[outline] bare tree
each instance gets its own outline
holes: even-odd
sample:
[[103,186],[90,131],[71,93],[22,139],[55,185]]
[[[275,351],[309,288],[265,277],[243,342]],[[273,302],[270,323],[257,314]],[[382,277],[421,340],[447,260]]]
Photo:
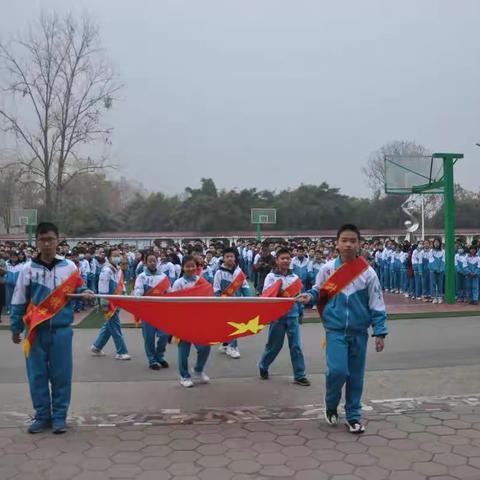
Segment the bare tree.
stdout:
[[386,155],[423,156],[429,155],[430,153],[424,146],[420,145],[413,141],[393,141],[384,145],[371,154],[367,162],[366,166],[361,169],[366,178],[367,183],[372,192],[375,197],[380,197],[384,189],[385,179],[385,163],[384,159]]
[[2,92],[5,100],[0,107],[0,118],[3,130],[12,134],[18,146],[18,159],[15,163],[21,170],[20,179],[27,175],[43,190],[46,210],[55,217],[61,206],[64,189],[72,179],[80,175],[94,172],[107,167],[105,154],[94,159],[84,154],[85,146],[99,140],[109,146],[112,129],[101,125],[102,115],[110,107],[119,87],[112,69],[101,47],[98,27],[86,15],[79,23],[71,16],[60,18],[56,15],[43,15],[30,29],[25,38],[18,38],[7,44],[0,44],[0,64],[2,68]]

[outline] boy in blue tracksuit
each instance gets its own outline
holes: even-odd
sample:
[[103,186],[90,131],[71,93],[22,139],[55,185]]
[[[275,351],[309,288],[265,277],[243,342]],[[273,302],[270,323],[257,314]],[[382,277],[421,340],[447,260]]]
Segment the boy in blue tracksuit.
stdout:
[[314,255],[314,260],[309,262],[308,269],[308,273],[309,285],[312,286],[314,285],[319,271],[325,263],[322,252],[320,250],[316,250]]
[[440,239],[435,239],[433,243],[433,248],[430,253],[429,258],[429,262],[431,294],[433,299],[431,303],[442,303],[443,295],[443,283],[445,267],[445,252],[442,248],[442,244]]
[[[372,326],[377,352],[384,351],[384,339],[387,333],[385,306],[379,280],[373,268],[369,266],[337,294],[326,302],[322,315],[326,336],[326,356],[327,364],[325,401],[326,405],[325,420],[331,425],[339,424],[337,410],[342,394],[342,388],[346,384],[345,403],[347,427],[351,433],[363,433],[365,428],[361,420],[361,398],[363,389],[368,337],[368,329]],[[315,286],[300,297],[299,301],[306,303],[312,302],[317,303],[321,286],[341,265],[355,260],[360,247],[360,233],[356,225],[343,225],[337,233],[337,248],[340,254],[338,258],[327,263],[319,273]]]
[[411,296],[421,301],[422,293],[422,279],[423,267],[422,262],[423,242],[419,242],[417,246],[412,252],[411,260],[414,278],[414,294]]
[[[300,312],[303,311],[302,305],[295,303],[288,313],[275,322],[270,323],[267,343],[259,363],[259,367],[260,377],[266,381],[269,377],[268,368],[275,359],[282,348],[284,343],[285,335],[287,336],[294,376],[294,382],[299,385],[304,386],[310,386],[310,382],[306,377],[304,357],[301,345],[299,319]],[[282,297],[286,291],[289,297],[297,296],[301,291],[303,286],[298,276],[289,269],[291,261],[290,251],[285,248],[280,248],[277,252],[275,260],[276,268],[266,276],[263,288],[264,291],[271,287],[277,280],[281,282],[279,293]]]
[[464,268],[465,274],[466,294],[466,298],[470,304],[477,305],[479,298],[479,284],[480,262],[480,257],[477,256],[477,249],[473,244],[469,250],[469,254],[465,261]]
[[[31,397],[35,411],[35,419],[28,429],[29,433],[39,433],[52,426],[54,433],[60,434],[66,432],[66,420],[71,394],[72,372],[72,345],[73,331],[71,327],[74,316],[71,302],[67,302],[63,307],[53,313],[51,317],[46,319],[35,328],[35,336],[26,359],[26,364]],[[55,290],[75,274],[77,269],[74,263],[56,255],[58,243],[58,228],[50,223],[40,223],[36,230],[36,240],[40,253],[38,257],[28,262],[20,272],[12,300],[11,324],[12,339],[15,344],[21,343],[21,334],[24,329],[23,317],[27,311],[28,305],[38,306]],[[83,293],[85,299],[93,299],[93,292],[86,290],[86,286],[77,286],[76,293]],[[77,285],[81,284],[82,279],[78,278]]]
[[[223,252],[223,261],[214,275],[213,284],[214,296],[233,296],[238,297],[242,296],[247,297],[253,295],[248,284],[247,278],[245,274],[237,264],[238,255],[235,249],[231,248],[225,248]],[[229,343],[223,343],[219,348],[219,350],[234,359],[240,358],[237,339]]]
[[[100,304],[105,315],[106,319],[95,341],[90,348],[92,355],[97,356],[105,356],[103,349],[112,336],[115,345],[116,351],[115,359],[124,361],[131,359],[122,334],[121,325],[119,314],[119,309],[111,307],[107,299],[101,299]],[[123,273],[120,267],[122,260],[121,252],[118,248],[112,247],[107,253],[107,258],[99,276],[98,293],[105,295],[123,295],[125,292],[125,287]]]
[[[297,275],[300,279],[303,285],[302,292],[305,292],[309,277],[308,272],[308,266],[309,262],[307,257],[305,255],[305,250],[303,246],[297,246],[297,255],[292,259],[290,267],[293,273]],[[304,309],[303,305],[299,305],[300,310],[299,313],[299,323],[302,324],[303,322]]]
[[24,263],[19,261],[19,253],[16,251],[12,251],[9,259],[6,263],[5,288],[5,302],[6,306],[7,314],[11,314],[11,306],[13,295],[14,289],[21,270],[23,269]]
[[[142,321],[142,332],[144,340],[144,346],[149,368],[153,370],[158,370],[169,367],[168,363],[165,359],[166,346],[168,342],[169,335],[146,322]],[[170,290],[170,281],[165,273],[161,273],[157,268],[157,259],[154,253],[146,254],[146,267],[144,271],[138,275],[135,281],[133,295],[136,296],[143,296],[152,289],[162,283],[168,285],[167,290]]]
[[457,302],[464,302],[465,298],[466,289],[465,288],[465,264],[467,256],[462,245],[460,245],[455,256],[456,284],[456,296]]
[[392,289],[393,293],[402,293],[401,282],[401,256],[402,258],[401,245],[397,244],[394,252],[392,258],[391,267],[393,272],[393,276]]
[[424,240],[423,244],[422,259],[422,287],[423,301],[427,302],[431,301],[431,289],[430,266],[430,262],[431,248],[430,241]]

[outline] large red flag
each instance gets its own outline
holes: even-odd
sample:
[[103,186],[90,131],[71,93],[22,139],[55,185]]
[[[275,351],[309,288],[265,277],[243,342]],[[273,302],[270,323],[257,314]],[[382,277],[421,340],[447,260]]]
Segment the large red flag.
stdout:
[[295,301],[294,299],[259,297],[212,297],[213,292],[211,285],[206,282],[187,290],[167,294],[161,297],[131,297],[125,296],[109,297],[110,301],[117,307],[126,310],[150,324],[163,331],[182,340],[197,344],[207,345],[222,342],[228,342],[236,338],[259,333],[271,322],[276,320],[289,311]]

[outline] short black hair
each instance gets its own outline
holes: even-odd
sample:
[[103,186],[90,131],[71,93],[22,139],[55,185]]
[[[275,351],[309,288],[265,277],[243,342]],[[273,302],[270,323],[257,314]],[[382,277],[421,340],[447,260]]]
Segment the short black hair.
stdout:
[[284,254],[289,254],[287,255],[291,256],[291,253],[289,249],[287,248],[281,247],[283,248],[279,248],[276,253],[276,258]]
[[359,241],[360,241],[361,235],[359,230],[357,226],[353,224],[344,224],[338,229],[336,239],[338,240],[341,234],[345,231],[350,231],[355,232],[357,236]]
[[115,246],[113,246],[105,252],[108,259],[110,259],[111,255],[112,255],[113,251],[119,251],[121,252],[120,248]]
[[37,225],[37,226],[35,234],[35,239],[36,237],[37,239],[40,234],[45,234],[49,232],[53,232],[58,239],[59,235],[58,227],[54,224],[50,222],[42,222]]
[[223,250],[223,256],[225,256],[225,254],[230,254],[228,253],[234,254],[235,258],[237,258],[238,252],[237,250],[231,247],[228,247]]
[[[147,259],[151,256],[155,256],[153,257],[157,258],[155,254],[152,249],[152,251],[149,251],[145,254],[144,259],[145,257],[145,262],[149,260]],[[142,260],[143,258],[143,251],[142,253]]]

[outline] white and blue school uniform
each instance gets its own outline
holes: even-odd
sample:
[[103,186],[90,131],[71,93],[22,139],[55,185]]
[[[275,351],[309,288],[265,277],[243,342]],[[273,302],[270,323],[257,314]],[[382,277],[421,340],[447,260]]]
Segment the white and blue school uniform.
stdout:
[[429,266],[431,282],[431,293],[432,297],[441,300],[443,296],[443,282],[445,266],[445,251],[441,250],[431,249],[429,257]]
[[[286,315],[283,316],[274,322],[270,323],[267,342],[259,363],[259,369],[267,371],[283,347],[285,336],[287,336],[294,377],[297,380],[305,378],[306,374],[304,357],[301,344],[299,317],[303,311],[302,307],[299,303],[295,303]],[[281,291],[285,290],[296,281],[299,277],[291,271],[284,275],[277,271],[272,271],[266,276],[263,291],[267,290],[270,287],[278,280],[282,281]]]
[[387,292],[388,291],[392,288],[391,283],[391,257],[393,253],[390,246],[387,246],[383,251],[382,257],[384,273],[384,288]]
[[[106,319],[93,345],[98,350],[102,350],[112,336],[114,342],[117,354],[119,355],[128,353],[127,347],[125,343],[121,329],[121,325],[119,315],[119,309],[116,309],[113,315],[108,319]],[[105,294],[110,295],[114,294],[123,275],[121,268],[116,268],[106,260],[105,264],[101,270],[99,278],[98,291],[100,295]],[[106,306],[110,303],[105,299],[100,299],[101,306]]]
[[455,261],[456,281],[455,286],[456,284],[456,295],[457,301],[463,301],[466,295],[465,274],[465,267],[467,255],[463,252],[457,252],[455,255]]
[[312,260],[314,261],[309,261],[308,270],[308,277],[309,285],[313,286],[315,283],[316,278],[320,270],[325,263],[324,261],[320,261]]
[[[231,270],[223,265],[222,264],[215,274],[213,282],[214,296],[221,296],[224,291],[228,288],[233,281],[242,271],[240,267],[238,266]],[[253,295],[249,286],[247,279],[245,278],[240,288],[236,290],[233,296],[238,297],[248,297]],[[228,343],[224,343],[224,345],[228,345],[233,348],[237,348],[238,344],[237,338]]]
[[137,265],[135,271],[135,275],[137,276],[141,274],[144,270],[145,269],[145,265],[143,261],[140,261]]
[[411,289],[410,288],[409,281],[407,273],[408,261],[408,256],[409,256],[408,252],[401,251],[399,256],[400,266],[400,288],[401,292],[405,293],[409,293]]
[[[372,327],[374,336],[385,336],[389,333],[386,324],[386,317],[385,306],[379,280],[373,268],[369,267],[344,289],[326,303],[322,316],[323,324],[326,334],[326,358],[327,362],[325,403],[328,410],[336,410],[341,399],[342,389],[346,383],[345,403],[346,417],[349,422],[359,421],[361,417],[361,398],[363,390],[369,327]],[[317,303],[320,289],[323,284],[342,264],[340,257],[325,264],[318,276],[315,285],[308,293],[312,296],[312,302]]]
[[294,274],[298,276],[302,282],[303,287],[302,291],[306,291],[305,290],[308,280],[308,267],[309,261],[307,257],[300,258],[298,257],[294,257],[291,262],[290,268]]
[[[70,300],[55,316],[39,325],[35,330],[36,334],[28,355],[26,359],[26,364],[31,397],[35,411],[35,419],[41,422],[53,421],[55,427],[56,422],[64,423],[66,418],[71,396],[72,370],[73,365],[72,354],[72,344],[73,332],[71,325],[74,319],[73,306]],[[38,306],[50,293],[63,283],[78,269],[73,262],[57,256],[51,265],[46,265],[38,259],[27,262],[20,271],[12,299],[11,322],[10,328],[13,333],[20,334],[24,329],[23,317],[30,302]],[[81,293],[87,288],[83,286],[76,289],[75,293]]]
[[251,281],[254,279],[253,272],[253,251],[249,248],[245,248],[243,252],[244,266],[244,270],[247,275],[247,276]]
[[6,263],[5,286],[5,302],[7,314],[11,314],[11,307],[13,295],[16,283],[18,278],[21,271],[24,267],[25,263],[21,262],[17,262],[14,264],[9,259]]
[[[168,261],[161,262],[163,261],[158,261],[157,264],[157,270],[161,273],[165,274],[168,278],[172,286],[177,277],[176,271],[173,263],[172,263]],[[143,269],[146,271],[147,269],[148,268]]]
[[[188,366],[188,360],[191,348],[191,343],[180,339],[178,346],[178,357],[179,371],[181,378],[191,378]],[[199,373],[203,372],[211,349],[210,345],[195,345],[197,352],[197,360],[194,369],[195,372]],[[182,276],[174,282],[172,289],[173,292],[183,290],[194,287],[199,278],[198,274],[191,277]]]
[[422,295],[422,273],[423,269],[422,254],[422,250],[417,247],[413,250],[411,259],[413,272],[414,276],[414,296],[418,299],[420,299]]
[[[79,260],[78,268],[83,281],[86,286],[90,285],[89,284],[89,278],[91,271],[90,264],[86,259]],[[74,306],[75,311],[79,311],[85,308],[85,304],[84,300],[80,299],[76,299],[75,302],[75,308]]]
[[432,293],[432,288],[430,274],[430,261],[431,249],[425,250],[425,248],[422,252],[422,283],[423,281],[422,289],[423,297],[431,297]]
[[[142,320],[142,333],[144,340],[144,347],[148,362],[149,367],[156,365],[160,365],[165,359],[166,346],[170,335]],[[168,276],[158,271],[152,273],[147,267],[141,274],[137,276],[134,287],[133,296],[143,296],[150,290],[162,282],[166,277],[168,280]]]
[[89,261],[85,259],[89,264],[90,270],[87,280],[87,286],[91,291],[95,292],[95,278],[97,265],[93,258]]
[[94,267],[93,269],[95,273],[94,280],[94,292],[98,294],[98,289],[100,274],[103,267],[106,263],[106,259],[103,263],[100,263],[97,257],[94,257],[93,260]]
[[380,283],[383,289],[384,287],[384,276],[383,265],[384,249],[380,250],[379,248],[375,253],[374,260],[375,265],[375,269],[379,278]]
[[478,302],[479,298],[479,285],[480,263],[480,257],[468,255],[466,258],[464,265],[465,276],[466,294],[467,299],[471,302]]

